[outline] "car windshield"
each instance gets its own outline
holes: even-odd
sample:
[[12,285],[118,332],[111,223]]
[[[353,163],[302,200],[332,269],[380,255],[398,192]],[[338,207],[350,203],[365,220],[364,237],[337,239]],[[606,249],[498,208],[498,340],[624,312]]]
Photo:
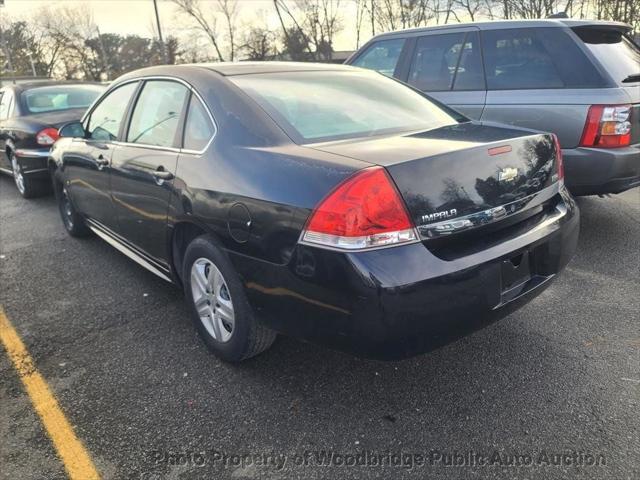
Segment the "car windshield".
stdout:
[[621,82],[628,77],[640,74],[640,49],[620,32],[616,30],[604,29],[583,28],[575,30],[578,35],[585,43],[588,48],[602,64],[605,69],[612,75],[617,82]]
[[431,101],[421,94],[393,80],[373,72],[307,71],[307,72],[242,75],[229,78],[267,111],[296,142],[315,142],[377,135],[407,131],[426,130],[457,123],[463,118]]
[[27,90],[22,93],[23,103],[30,114],[34,114],[78,108],[85,108],[89,106],[104,89],[104,87],[97,85],[66,85],[62,86],[49,86],[37,87]]

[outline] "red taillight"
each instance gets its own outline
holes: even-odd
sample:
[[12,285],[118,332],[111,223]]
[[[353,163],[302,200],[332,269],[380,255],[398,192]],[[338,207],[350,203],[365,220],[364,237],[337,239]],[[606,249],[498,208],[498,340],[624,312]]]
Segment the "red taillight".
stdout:
[[36,134],[36,140],[39,145],[48,146],[52,145],[59,138],[59,134],[57,129],[53,128],[45,128]]
[[614,105],[610,106],[602,105],[592,105],[589,110],[582,137],[579,146],[609,148],[621,147],[630,145],[631,139],[631,125],[630,121],[631,105]]
[[558,178],[558,181],[563,182],[564,180],[564,169],[563,156],[561,146],[557,135],[553,134],[554,143],[556,151],[556,166]]
[[398,192],[383,167],[373,167],[361,171],[346,180],[330,193],[316,208],[309,219],[302,238],[304,242],[344,249],[358,249],[384,246],[415,241],[417,237],[412,223]]

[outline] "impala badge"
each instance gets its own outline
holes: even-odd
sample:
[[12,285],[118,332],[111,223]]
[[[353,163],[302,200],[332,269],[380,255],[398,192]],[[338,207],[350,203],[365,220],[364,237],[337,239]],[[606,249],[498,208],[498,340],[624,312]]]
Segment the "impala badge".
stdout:
[[451,209],[449,210],[441,211],[425,215],[424,214],[421,218],[423,222],[431,222],[437,220],[441,220],[446,219],[457,216],[457,209]]
[[500,170],[498,178],[500,182],[510,182],[515,180],[518,176],[518,169],[516,168],[511,167],[507,167],[501,170]]

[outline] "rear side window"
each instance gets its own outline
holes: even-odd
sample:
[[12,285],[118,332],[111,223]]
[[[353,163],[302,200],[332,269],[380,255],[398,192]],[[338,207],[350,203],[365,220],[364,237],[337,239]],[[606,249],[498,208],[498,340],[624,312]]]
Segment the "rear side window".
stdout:
[[190,102],[185,125],[184,140],[184,148],[188,150],[199,151],[203,150],[213,136],[215,130],[211,120],[205,108],[196,96],[192,94]]
[[123,120],[124,114],[128,106],[130,100],[137,87],[137,82],[132,82],[119,87],[107,94],[92,112],[87,127],[89,138],[101,141],[112,141],[117,139],[118,133]]
[[145,83],[142,91],[137,101],[132,115],[126,142],[156,146],[171,147],[176,145],[176,135],[178,131],[179,121],[189,90],[182,84],[171,81],[157,81],[153,80]]
[[510,29],[487,31],[482,33],[487,86],[489,90],[518,89],[581,88],[605,86],[605,81],[571,36],[562,28],[545,28]]
[[484,90],[484,82],[479,41],[477,32],[456,33],[422,36],[417,41],[408,81],[408,83],[423,91],[472,90]]
[[640,74],[640,49],[620,32],[615,30],[589,27],[574,28],[574,31],[587,46],[587,47],[602,64],[606,71],[614,78],[616,82],[621,83],[629,76]]
[[384,40],[373,43],[367,50],[354,61],[352,65],[377,71],[387,76],[393,76],[396,67],[405,42],[405,39],[394,39],[390,40]]

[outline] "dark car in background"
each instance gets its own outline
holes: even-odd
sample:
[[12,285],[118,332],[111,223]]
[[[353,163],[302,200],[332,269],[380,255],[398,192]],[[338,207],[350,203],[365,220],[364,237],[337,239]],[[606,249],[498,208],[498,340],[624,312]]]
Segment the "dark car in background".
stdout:
[[51,152],[54,185],[64,226],[73,237],[92,232],[161,278],[182,285],[196,328],[210,349],[226,361],[240,361],[269,348],[278,332],[376,358],[399,358],[427,351],[504,317],[543,291],[570,260],[576,247],[579,225],[578,209],[563,184],[562,159],[555,136],[519,129],[480,125],[432,101],[419,92],[374,72],[343,66],[268,62],[154,67],[130,73],[116,80],[80,121],[64,126]]
[[47,168],[47,159],[50,147],[58,137],[58,127],[67,122],[80,119],[86,109],[105,88],[97,84],[83,83],[49,82],[38,82],[9,85],[0,89],[0,172],[13,175],[16,186],[23,197],[28,198],[39,196],[50,191],[50,183]]
[[618,193],[640,185],[640,48],[632,41],[630,25],[613,22],[559,19],[485,22],[427,27],[387,33],[374,37],[345,63],[371,69],[402,80],[472,118],[484,122],[496,122],[556,133],[562,145],[566,172],[566,184],[573,193],[579,195]]

